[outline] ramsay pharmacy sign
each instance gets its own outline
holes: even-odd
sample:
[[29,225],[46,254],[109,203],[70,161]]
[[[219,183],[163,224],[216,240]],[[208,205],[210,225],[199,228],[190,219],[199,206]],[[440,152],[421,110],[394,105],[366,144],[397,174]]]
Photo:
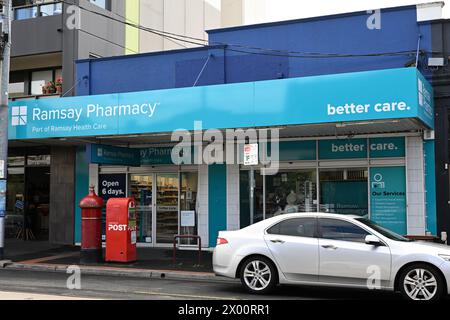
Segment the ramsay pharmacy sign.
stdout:
[[48,99],[24,100],[10,102],[9,115],[9,139],[22,139],[72,137],[171,132],[178,129],[193,130],[195,121],[202,121],[204,129],[216,128],[220,129],[275,126],[400,119],[408,118],[420,120],[425,127],[433,128],[433,98],[432,87],[415,68],[403,68],[364,72],[243,83],[114,94]]

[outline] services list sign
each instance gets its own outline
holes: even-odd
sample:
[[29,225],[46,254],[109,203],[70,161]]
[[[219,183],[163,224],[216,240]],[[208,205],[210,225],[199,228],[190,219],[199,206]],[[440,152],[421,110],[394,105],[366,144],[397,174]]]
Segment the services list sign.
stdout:
[[371,215],[371,220],[390,230],[402,235],[406,235],[407,231],[406,220],[406,178],[405,167],[374,167],[370,169],[370,193]]

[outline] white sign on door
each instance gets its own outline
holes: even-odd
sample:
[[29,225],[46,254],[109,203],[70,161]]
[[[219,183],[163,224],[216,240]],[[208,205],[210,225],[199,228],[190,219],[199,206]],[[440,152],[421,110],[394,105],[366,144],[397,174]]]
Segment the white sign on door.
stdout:
[[259,164],[258,151],[258,144],[248,144],[244,145],[244,165],[247,166],[257,165]]
[[195,211],[181,211],[181,223],[180,221],[181,227],[195,227]]

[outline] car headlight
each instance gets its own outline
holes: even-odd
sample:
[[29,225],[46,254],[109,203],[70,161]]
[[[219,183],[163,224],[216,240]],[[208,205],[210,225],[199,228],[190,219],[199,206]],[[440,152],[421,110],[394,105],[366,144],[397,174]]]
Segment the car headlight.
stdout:
[[439,254],[440,257],[445,260],[450,262],[450,255],[446,254]]

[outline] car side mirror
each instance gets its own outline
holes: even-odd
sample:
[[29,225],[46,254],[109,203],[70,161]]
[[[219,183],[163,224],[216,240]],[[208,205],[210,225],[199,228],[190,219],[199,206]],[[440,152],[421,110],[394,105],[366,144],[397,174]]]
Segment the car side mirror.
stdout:
[[379,238],[373,235],[367,235],[365,238],[365,243],[369,245],[378,246],[382,246],[383,244]]

